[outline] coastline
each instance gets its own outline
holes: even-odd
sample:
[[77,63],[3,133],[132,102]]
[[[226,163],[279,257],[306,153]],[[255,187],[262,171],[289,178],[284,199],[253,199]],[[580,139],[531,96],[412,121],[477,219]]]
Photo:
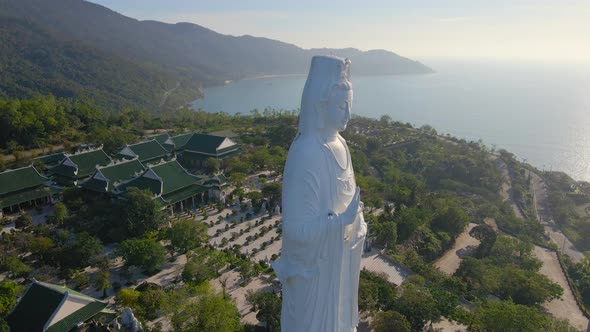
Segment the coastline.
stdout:
[[253,80],[269,78],[286,77],[297,77],[306,76],[306,74],[268,74],[264,75],[260,75],[249,77],[233,80],[225,80],[222,85],[227,85],[238,81]]

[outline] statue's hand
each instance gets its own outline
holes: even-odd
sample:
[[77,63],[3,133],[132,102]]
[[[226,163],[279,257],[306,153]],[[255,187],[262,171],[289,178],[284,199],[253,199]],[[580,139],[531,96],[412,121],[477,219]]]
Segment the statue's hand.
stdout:
[[356,218],[361,203],[360,200],[360,189],[357,185],[355,193],[352,200],[344,212],[338,216],[339,222],[343,225],[349,225],[353,223]]

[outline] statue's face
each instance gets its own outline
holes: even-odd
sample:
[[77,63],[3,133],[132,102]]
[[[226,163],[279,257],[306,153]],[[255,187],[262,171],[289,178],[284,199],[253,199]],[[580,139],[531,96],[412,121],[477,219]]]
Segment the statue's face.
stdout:
[[346,129],[347,124],[351,117],[351,109],[353,93],[351,89],[336,87],[331,91],[325,114],[325,123],[324,125],[326,129],[330,129],[338,131],[342,131]]

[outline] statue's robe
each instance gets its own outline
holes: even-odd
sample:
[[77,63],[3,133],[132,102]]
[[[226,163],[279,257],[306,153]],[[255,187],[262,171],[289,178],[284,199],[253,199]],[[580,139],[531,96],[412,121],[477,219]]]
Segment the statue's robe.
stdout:
[[336,216],[343,213],[354,197],[356,186],[350,155],[344,139],[338,136],[346,151],[346,165],[339,165],[332,150],[329,146],[313,135],[304,135],[297,138],[290,148],[284,173],[283,190],[283,240],[281,258],[272,265],[282,285],[282,299],[281,329],[285,332],[318,332],[355,331],[358,324],[358,288],[362,250],[367,228],[360,207],[352,225],[343,226]]

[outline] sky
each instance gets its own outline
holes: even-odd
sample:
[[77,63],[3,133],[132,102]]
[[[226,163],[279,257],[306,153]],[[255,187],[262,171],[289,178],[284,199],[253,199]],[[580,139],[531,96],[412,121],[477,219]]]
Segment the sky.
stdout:
[[363,0],[314,0],[293,0],[289,1],[269,0],[91,0],[122,14],[141,20],[155,20],[169,23],[188,22],[201,25],[221,33],[238,36],[250,35],[275,39],[294,44],[304,48],[337,48],[352,47],[364,50],[383,49],[416,59],[440,58],[475,59],[508,59],[571,62],[590,62],[590,0],[429,0]]

